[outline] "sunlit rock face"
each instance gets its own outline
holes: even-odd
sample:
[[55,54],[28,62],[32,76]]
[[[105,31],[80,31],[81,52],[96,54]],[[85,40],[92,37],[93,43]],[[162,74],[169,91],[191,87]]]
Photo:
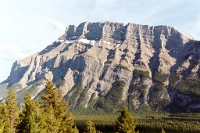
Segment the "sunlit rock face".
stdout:
[[[193,79],[198,80],[200,73],[199,63],[200,47],[200,43],[187,34],[179,31],[172,27],[166,26],[152,26],[129,23],[128,24],[108,22],[102,23],[95,23],[85,22],[77,26],[71,25],[67,27],[65,33],[50,45],[41,51],[24,59],[16,61],[13,65],[10,76],[1,84],[8,87],[12,86],[16,89],[17,95],[17,99],[20,103],[27,92],[32,94],[33,98],[37,98],[42,90],[44,89],[45,79],[49,79],[53,81],[62,92],[63,97],[69,100],[72,107],[82,106],[86,107],[90,105],[96,108],[107,108],[107,106],[100,106],[99,99],[104,99],[105,105],[109,100],[110,95],[117,86],[121,88],[120,95],[111,95],[120,101],[117,106],[123,103],[128,103],[131,107],[136,109],[145,106],[155,109],[165,109],[168,111],[194,111],[200,109],[198,101],[198,97],[200,93],[198,93],[198,88],[194,88],[194,91],[187,90],[181,91],[181,80],[187,81],[187,79]],[[173,83],[173,75],[178,76]],[[181,110],[176,109],[176,106],[181,107]],[[3,93],[1,97],[6,97]]]

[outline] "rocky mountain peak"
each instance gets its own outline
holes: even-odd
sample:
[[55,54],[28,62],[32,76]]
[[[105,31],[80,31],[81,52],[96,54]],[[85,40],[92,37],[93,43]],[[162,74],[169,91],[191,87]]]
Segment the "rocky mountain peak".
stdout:
[[[50,45],[41,51],[22,60],[19,60],[14,63],[9,77],[2,83],[16,88],[18,95],[18,100],[21,101],[26,92],[30,92],[34,98],[38,97],[40,93],[44,88],[45,77],[51,80],[62,90],[63,97],[69,100],[70,104],[74,107],[92,105],[98,108],[106,108],[113,109],[109,102],[115,96],[114,104],[117,100],[119,104],[130,99],[130,104],[135,108],[139,108],[144,105],[151,106],[155,106],[161,103],[165,105],[169,104],[173,99],[178,98],[182,99],[187,96],[180,91],[180,81],[193,77],[200,77],[199,61],[200,49],[200,43],[196,41],[189,35],[179,31],[172,27],[168,26],[152,26],[129,23],[128,24],[107,22],[102,23],[98,22],[94,23],[88,22],[84,22],[77,26],[69,25],[66,29],[65,33]],[[188,103],[193,102],[197,99],[193,99],[183,103],[175,103],[190,110]],[[171,76],[174,74],[179,77],[172,89],[172,85]],[[160,96],[156,100],[154,95]],[[114,93],[116,89],[120,93]],[[199,107],[196,103],[194,106]],[[196,91],[194,95],[198,95]],[[101,102],[102,98],[104,103]]]

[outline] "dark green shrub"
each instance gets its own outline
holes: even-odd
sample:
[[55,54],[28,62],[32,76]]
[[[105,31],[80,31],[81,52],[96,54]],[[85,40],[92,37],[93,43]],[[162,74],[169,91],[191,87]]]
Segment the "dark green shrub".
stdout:
[[156,82],[161,83],[167,82],[166,81],[168,77],[168,74],[163,74],[155,71],[154,73],[154,77],[153,78]]
[[163,92],[166,93],[165,90],[166,92],[165,86],[159,83],[158,83],[154,85],[154,89],[150,92],[149,96],[150,100],[149,98],[149,103],[151,106],[153,110],[163,110],[165,106],[167,106],[170,102],[170,100],[168,99],[164,99],[159,96],[162,95]]
[[77,101],[77,105],[79,106],[83,106],[87,103],[88,95],[87,96],[88,89],[84,89],[81,93],[79,99]]
[[193,94],[200,95],[200,79],[187,79],[180,81],[177,85],[175,89],[176,90],[177,90],[185,94]]
[[82,84],[78,84],[74,86],[73,87],[70,91],[64,98],[68,101],[69,101],[71,107],[74,107],[78,104],[76,103],[81,94],[83,90],[83,88]]
[[110,60],[108,60],[104,63],[107,64],[112,64],[112,61]]
[[149,77],[149,73],[150,72],[146,71],[136,69],[133,71],[133,75],[139,78],[141,76],[145,77],[146,78],[151,78]]
[[125,71],[130,71],[128,68],[128,67],[121,65],[123,64],[119,64],[115,67],[122,69],[127,70]]
[[123,81],[118,81],[114,83],[113,86],[106,96],[105,98],[105,102],[103,103],[105,103],[105,107],[106,111],[113,111],[118,108],[115,108],[122,102],[122,98],[123,90],[125,86],[125,82]]
[[107,112],[111,112],[116,111],[122,102],[122,95],[125,84],[126,85],[124,81],[115,81],[117,82],[113,83],[112,87],[109,92],[108,92],[106,96],[102,97],[104,96],[99,97],[99,99],[98,99],[96,104],[95,105],[96,108],[100,108],[106,111]]
[[177,83],[180,79],[180,75],[177,73],[172,73],[169,78],[169,84],[172,89],[174,89],[175,88]]

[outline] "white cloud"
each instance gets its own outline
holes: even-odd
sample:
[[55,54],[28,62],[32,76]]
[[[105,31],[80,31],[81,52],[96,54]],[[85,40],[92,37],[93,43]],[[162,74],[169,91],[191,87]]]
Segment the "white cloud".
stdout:
[[34,49],[28,50],[30,49],[27,49],[31,47],[26,47],[20,46],[22,47],[12,44],[8,44],[0,43],[0,59],[2,60],[13,61],[27,57],[33,50],[34,52]]
[[26,55],[22,53],[22,49],[19,49],[21,48],[14,46],[16,45],[4,44],[0,44],[1,45],[0,52],[0,58],[4,60],[8,60],[13,61],[17,60],[17,59],[25,57]]
[[65,26],[61,23],[51,18],[44,18],[45,21],[52,25],[54,30],[57,30],[63,32],[65,31]]

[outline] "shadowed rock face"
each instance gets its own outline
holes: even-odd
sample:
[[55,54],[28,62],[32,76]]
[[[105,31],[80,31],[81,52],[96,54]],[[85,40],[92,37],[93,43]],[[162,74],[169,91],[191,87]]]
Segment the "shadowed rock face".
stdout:
[[[200,43],[194,40],[191,36],[181,32],[172,27],[166,26],[152,26],[135,24],[131,23],[127,24],[109,22],[101,23],[94,23],[84,22],[77,27],[73,25],[67,26],[65,33],[54,42],[43,50],[22,60],[16,61],[13,65],[10,75],[2,84],[8,84],[8,86],[19,85],[17,89],[18,93],[18,100],[21,101],[26,92],[31,92],[33,97],[37,97],[39,93],[44,89],[44,78],[52,79],[62,91],[63,96],[73,103],[73,107],[80,106],[85,106],[92,105],[98,108],[100,98],[104,97],[105,101],[110,94],[111,87],[113,93],[113,83],[124,81],[122,94],[119,101],[127,101],[135,108],[139,108],[144,105],[151,106],[156,108],[159,104],[167,103],[162,106],[163,107],[171,102],[168,111],[176,111],[175,104],[182,107],[187,111],[195,110],[195,108],[200,108],[200,105],[194,104],[198,99],[192,98],[193,94],[185,94],[170,85],[170,76],[173,72],[180,76],[180,80],[175,83],[175,87],[182,79],[193,78],[197,79],[200,75],[199,61],[200,49]],[[173,100],[178,98],[179,99],[173,104]],[[166,75],[166,79],[164,81],[164,75]],[[79,88],[75,86],[80,85]]]

